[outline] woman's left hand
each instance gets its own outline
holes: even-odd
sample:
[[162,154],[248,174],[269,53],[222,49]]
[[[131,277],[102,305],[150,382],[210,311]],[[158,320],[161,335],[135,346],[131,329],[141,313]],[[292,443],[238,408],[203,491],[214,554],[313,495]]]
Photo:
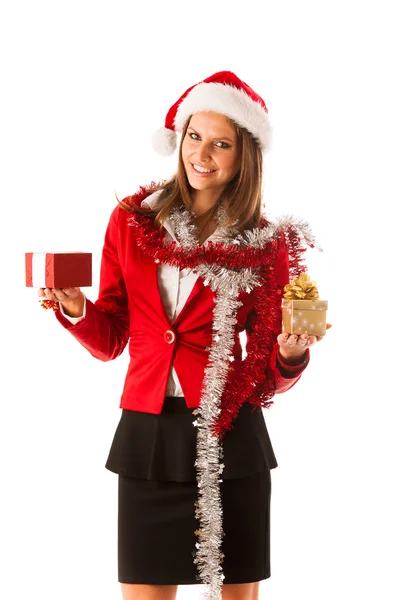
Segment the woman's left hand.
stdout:
[[[300,359],[304,354],[307,348],[322,340],[326,336],[310,336],[307,334],[301,334],[300,336],[293,334],[282,333],[278,335],[277,340],[279,344],[279,349],[280,353],[284,359],[296,361],[296,359]],[[326,330],[330,329],[333,326],[327,322],[326,326]]]

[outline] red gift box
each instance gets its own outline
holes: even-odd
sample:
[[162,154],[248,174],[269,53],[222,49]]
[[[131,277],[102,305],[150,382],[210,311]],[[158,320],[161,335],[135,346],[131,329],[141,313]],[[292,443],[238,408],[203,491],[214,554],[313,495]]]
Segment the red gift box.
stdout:
[[31,253],[25,253],[26,275],[26,287],[47,288],[91,287],[92,283],[92,254],[83,252],[60,252],[52,253],[35,252]]

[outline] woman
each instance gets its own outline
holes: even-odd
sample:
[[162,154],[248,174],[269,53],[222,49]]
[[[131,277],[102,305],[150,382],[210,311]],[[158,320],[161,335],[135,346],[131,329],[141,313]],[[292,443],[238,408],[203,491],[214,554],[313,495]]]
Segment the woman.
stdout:
[[[39,295],[53,302],[56,318],[95,357],[106,362],[120,355],[129,341],[130,362],[121,399],[122,413],[105,467],[119,474],[118,539],[118,574],[124,600],[175,599],[178,585],[206,583],[207,599],[257,599],[259,581],[270,577],[269,518],[271,485],[270,470],[277,466],[261,408],[273,405],[272,397],[294,386],[309,362],[310,347],[322,337],[281,333],[281,300],[283,287],[302,270],[301,254],[314,241],[306,226],[283,220],[275,226],[261,215],[262,153],[269,148],[270,130],[265,102],[232,72],[219,72],[188,89],[168,112],[164,128],[152,139],[162,154],[174,152],[177,132],[182,131],[177,174],[165,183],[141,188],[136,194],[125,199],[113,210],[106,233],[102,257],[99,297],[93,304],[78,288],[39,290]],[[239,332],[246,331],[246,357],[243,361]]]

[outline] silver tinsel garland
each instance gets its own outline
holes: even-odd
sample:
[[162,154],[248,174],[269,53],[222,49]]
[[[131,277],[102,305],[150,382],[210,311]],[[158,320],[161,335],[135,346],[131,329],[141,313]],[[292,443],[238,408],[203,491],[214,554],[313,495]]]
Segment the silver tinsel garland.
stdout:
[[[220,491],[221,474],[224,470],[222,445],[212,431],[212,426],[220,412],[220,402],[226,383],[232,355],[237,310],[242,304],[238,299],[239,293],[243,291],[249,292],[260,283],[257,277],[257,269],[243,269],[239,271],[218,266],[201,264],[193,270],[204,279],[204,285],[209,285],[215,293],[215,305],[213,313],[213,339],[209,355],[209,361],[205,371],[199,408],[193,412],[198,416],[194,424],[197,428],[197,448],[195,465],[197,474],[198,498],[196,505],[196,516],[200,522],[194,560],[202,582],[206,584],[204,600],[219,600],[224,577],[222,568],[223,556],[221,549],[223,535],[222,518],[223,512]],[[185,248],[192,249],[197,245],[196,226],[190,224],[192,215],[185,209],[175,209],[170,216],[179,243]],[[237,238],[231,237],[231,230],[220,227],[217,232],[218,241],[235,243]],[[223,219],[221,208],[219,214],[219,222]]]

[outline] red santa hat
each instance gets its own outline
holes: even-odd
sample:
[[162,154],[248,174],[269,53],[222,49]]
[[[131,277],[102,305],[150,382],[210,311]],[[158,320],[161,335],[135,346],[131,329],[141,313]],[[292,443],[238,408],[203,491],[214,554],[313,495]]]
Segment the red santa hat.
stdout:
[[270,147],[272,130],[269,121],[268,110],[262,98],[249,86],[232,72],[228,71],[220,71],[187,89],[175,104],[168,111],[165,121],[165,126],[156,131],[152,137],[153,147],[161,154],[167,156],[173,153],[177,145],[177,132],[181,132],[186,121],[192,114],[204,111],[212,111],[226,115],[240,126],[250,132],[257,142],[263,152],[267,152]]

